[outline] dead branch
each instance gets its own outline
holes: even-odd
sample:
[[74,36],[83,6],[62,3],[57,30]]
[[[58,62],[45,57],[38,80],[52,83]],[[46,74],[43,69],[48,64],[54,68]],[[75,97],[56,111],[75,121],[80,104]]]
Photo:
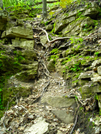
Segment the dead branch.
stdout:
[[58,40],[69,39],[72,37],[61,37],[51,40],[50,41],[48,35],[47,31],[42,28],[37,27],[39,28],[38,29],[42,30],[46,35],[47,39],[49,43],[53,43]]
[[[49,43],[53,43],[58,40],[69,39],[72,37],[61,37],[51,40],[49,39],[47,31],[42,28],[38,27],[39,30],[41,30],[46,34],[47,40]],[[80,37],[73,37],[77,39],[80,38]],[[85,39],[85,37],[81,37],[81,38]]]

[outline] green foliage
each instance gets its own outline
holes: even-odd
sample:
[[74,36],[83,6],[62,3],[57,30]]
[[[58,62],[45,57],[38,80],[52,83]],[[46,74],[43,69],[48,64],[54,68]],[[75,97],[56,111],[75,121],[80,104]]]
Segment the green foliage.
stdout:
[[95,52],[94,55],[96,55],[98,58],[99,52]]
[[51,54],[55,54],[59,53],[59,52],[58,48],[55,48],[51,51],[50,52]]
[[74,83],[78,83],[79,80],[78,79],[74,81],[71,82]]
[[81,16],[82,12],[80,11],[79,10],[76,16],[77,18]]
[[71,71],[76,72],[80,70],[80,63],[77,63],[73,65],[74,66],[70,68]]
[[3,1],[4,7],[14,6],[16,9],[16,6],[21,6],[22,7],[26,5],[32,5],[33,4],[33,0],[26,0],[28,1],[22,0],[6,0],[8,1],[4,0]]
[[53,59],[56,63],[56,59],[60,57],[57,55],[51,55],[49,59]]
[[60,0],[60,5],[62,8],[66,8],[67,5],[69,5],[74,1],[72,0]]
[[95,98],[97,101],[98,99],[98,95],[96,93]]
[[15,63],[15,62],[20,64],[21,61],[26,59],[21,55],[21,52],[17,51],[12,52],[16,55],[15,56],[14,61],[15,59],[14,65]]
[[84,107],[81,107],[78,109],[83,110],[84,110]]
[[66,70],[61,71],[64,73],[66,73]]
[[[12,11],[17,10],[19,10],[20,6],[22,8],[20,9],[26,10],[27,9],[31,10],[31,8],[35,8],[33,9],[37,8],[41,8],[44,6],[41,4],[35,4],[38,2],[43,2],[40,0],[33,0],[35,1],[31,0],[6,0],[8,1],[4,0],[3,1],[4,8],[5,7],[12,7],[6,10],[11,10],[12,8]],[[59,5],[59,2],[54,2],[56,3],[51,3],[47,4],[47,7],[52,7],[56,5]],[[39,12],[39,10],[36,11]]]
[[78,98],[75,94],[75,100],[78,100]]

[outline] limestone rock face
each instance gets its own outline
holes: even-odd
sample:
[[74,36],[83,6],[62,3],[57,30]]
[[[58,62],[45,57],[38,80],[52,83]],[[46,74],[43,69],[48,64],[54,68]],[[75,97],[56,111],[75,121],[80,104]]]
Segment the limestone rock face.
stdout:
[[63,19],[58,18],[55,23],[55,27],[54,32],[57,33],[61,31],[62,29],[66,27],[66,25],[67,25],[71,22],[75,20],[75,17],[74,16],[67,19],[64,19],[64,16]]
[[96,60],[92,63],[92,67],[97,67],[95,66],[101,65],[101,59],[97,60]]
[[89,17],[82,17],[72,22],[68,25],[67,26],[67,27],[62,30],[62,34],[65,35],[69,35],[67,34],[71,35],[75,35],[80,34],[81,31],[84,31],[85,33],[85,30],[89,30],[90,27],[94,26],[94,24],[93,20]]
[[[94,18],[98,13],[99,11],[98,12],[99,7],[95,2],[91,2],[90,6],[89,4],[89,9],[86,4],[85,9],[86,9],[83,14],[85,16],[89,16]],[[87,10],[87,8],[88,8],[88,9]]]
[[[53,29],[54,33],[57,33],[62,32],[62,35],[65,36],[77,35],[79,34],[80,36],[86,34],[86,32],[92,30],[93,26],[94,28],[94,23],[92,19],[90,18],[95,18],[96,16],[99,12],[100,7],[95,3],[97,2],[94,2],[90,3],[83,5],[82,9],[80,6],[79,8],[72,11],[68,11],[68,12],[63,14],[62,12],[59,12],[60,15],[55,15],[56,20],[54,20],[56,21],[52,23],[54,23],[54,27]],[[51,15],[52,10],[50,13]],[[54,17],[54,12],[53,15]]]
[[9,29],[3,32],[1,37],[4,38],[8,37],[6,38],[12,38],[17,37],[27,39],[33,39],[33,33],[32,29],[27,28],[19,26],[17,27],[12,27]]

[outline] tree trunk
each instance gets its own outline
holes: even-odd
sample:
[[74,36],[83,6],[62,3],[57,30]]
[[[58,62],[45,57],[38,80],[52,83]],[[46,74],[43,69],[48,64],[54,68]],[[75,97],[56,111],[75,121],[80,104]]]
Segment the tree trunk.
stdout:
[[3,2],[4,1],[0,0],[0,8],[3,9]]
[[41,1],[43,2],[43,18],[46,18],[47,16],[47,5],[46,0]]

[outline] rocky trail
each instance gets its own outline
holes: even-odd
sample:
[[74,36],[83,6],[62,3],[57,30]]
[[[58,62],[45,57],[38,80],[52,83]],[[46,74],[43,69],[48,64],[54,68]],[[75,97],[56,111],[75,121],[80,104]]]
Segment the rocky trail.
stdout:
[[[30,97],[25,98],[25,99],[21,97],[22,98],[16,100],[17,104],[5,112],[5,114],[1,120],[1,124],[4,128],[6,132],[4,132],[1,128],[0,133],[19,134],[24,134],[22,133],[29,134],[40,134],[47,133],[56,134],[54,133],[60,134],[64,133],[64,134],[68,133],[72,133],[73,131],[74,124],[72,123],[75,121],[76,113],[74,113],[78,110],[76,109],[77,105],[75,99],[75,97],[69,98],[68,97],[70,93],[70,89],[67,89],[65,80],[61,77],[56,72],[52,73],[49,72],[46,66],[45,60],[47,55],[50,53],[47,49],[45,53],[45,51],[41,49],[41,51],[36,50],[38,55],[37,54],[39,65],[39,70],[40,78],[33,83],[34,82],[28,83],[22,82],[13,77],[11,78],[10,83],[13,83],[13,86],[17,86],[19,85],[30,88],[32,94],[28,96]],[[38,37],[40,33],[35,33],[34,37],[35,36]],[[80,93],[77,93],[74,89],[75,95],[77,95]]]
[[[11,12],[8,20],[6,14],[0,11],[0,19],[1,23],[0,32],[0,74],[1,72],[0,81],[4,84],[0,88],[3,87],[4,97],[4,106],[6,107],[5,112],[3,116],[0,121],[0,134],[101,134],[101,65],[101,35],[100,10],[101,6],[97,2],[87,3],[86,2],[77,4],[75,1],[68,9],[68,5],[63,11],[60,7],[56,7],[49,11],[49,14],[47,20],[42,20],[41,17],[35,17],[30,19],[26,18],[29,17],[29,12],[33,14],[34,10],[26,11],[28,10],[22,12],[22,9],[16,12]],[[9,76],[7,74],[9,71]]]
[[[46,59],[47,57],[50,53],[49,49],[51,49],[51,47],[50,46],[45,48],[46,47],[42,45],[40,51],[40,45],[38,49],[33,49],[36,51],[39,65],[38,73],[39,77],[34,83],[32,82],[24,82],[18,81],[13,75],[10,80],[10,84],[13,84],[13,86],[18,87],[16,86],[28,87],[29,90],[30,88],[31,94],[29,97],[25,98],[22,97],[18,99],[16,96],[16,105],[12,106],[9,110],[5,111],[5,113],[1,120],[1,128],[0,133],[3,134],[9,133],[10,134],[62,134],[73,134],[71,133],[80,134],[84,134],[84,132],[80,132],[80,128],[74,129],[77,124],[79,116],[79,110],[80,106],[86,107],[87,103],[90,102],[90,103],[87,107],[91,107],[91,103],[94,104],[94,100],[90,98],[87,100],[83,101],[81,96],[79,92],[75,88],[71,89],[68,89],[67,86],[66,80],[63,79],[57,72],[51,73],[48,71],[47,67],[47,63]],[[38,30],[37,31],[34,35],[36,42],[39,40],[39,35],[43,28],[37,29],[39,28],[35,28],[37,23],[33,22],[34,26],[34,28]],[[92,132],[93,133],[91,129],[90,132]],[[59,40],[61,39],[60,37]]]

